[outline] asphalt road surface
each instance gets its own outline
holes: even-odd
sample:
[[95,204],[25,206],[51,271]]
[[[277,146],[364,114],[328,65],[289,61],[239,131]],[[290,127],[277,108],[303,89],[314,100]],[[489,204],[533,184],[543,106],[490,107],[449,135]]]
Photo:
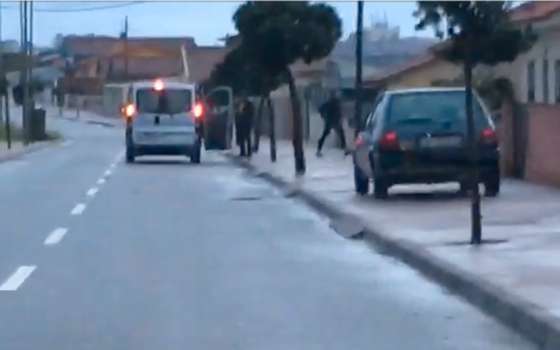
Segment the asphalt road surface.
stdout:
[[292,199],[286,198],[268,184],[248,176],[218,154],[204,154],[202,164],[195,167],[182,158],[147,158],[134,165],[124,164],[122,129],[60,120],[48,122],[66,135],[68,141],[0,165],[0,349],[13,350],[92,350],[279,349],[396,349],[533,349],[532,345],[480,312],[398,262],[374,252],[359,241],[346,240],[330,230],[328,221]]

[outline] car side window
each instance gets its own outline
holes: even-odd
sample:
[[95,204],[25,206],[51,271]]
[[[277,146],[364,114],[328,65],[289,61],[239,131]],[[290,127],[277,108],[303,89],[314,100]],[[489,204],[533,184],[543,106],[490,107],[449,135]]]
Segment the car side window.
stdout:
[[366,122],[366,124],[365,129],[370,131],[373,130],[374,118],[374,111],[372,111],[368,116]]
[[381,94],[376,97],[371,113],[368,116],[366,123],[365,129],[371,132],[375,129],[377,123],[381,102],[383,99],[383,94]]

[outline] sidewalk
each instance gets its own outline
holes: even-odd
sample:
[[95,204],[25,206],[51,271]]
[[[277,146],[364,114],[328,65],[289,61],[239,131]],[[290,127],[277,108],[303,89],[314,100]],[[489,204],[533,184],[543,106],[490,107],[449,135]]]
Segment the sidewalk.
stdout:
[[258,154],[254,155],[249,163],[257,170],[298,189],[300,194],[309,197],[336,212],[343,212],[358,217],[373,234],[377,243],[385,244],[389,254],[395,255],[464,297],[547,348],[560,348],[560,299],[557,294],[560,289],[560,190],[505,178],[500,197],[483,199],[483,238],[489,242],[477,248],[469,245],[470,231],[469,200],[458,195],[458,186],[453,184],[396,186],[391,188],[389,200],[375,200],[373,196],[359,197],[354,193],[352,158],[343,156],[342,150],[326,149],[323,158],[315,158],[314,145],[306,148],[307,174],[301,178],[295,178],[291,143],[283,141],[277,144],[277,163],[271,164],[269,157],[269,144],[265,139]]

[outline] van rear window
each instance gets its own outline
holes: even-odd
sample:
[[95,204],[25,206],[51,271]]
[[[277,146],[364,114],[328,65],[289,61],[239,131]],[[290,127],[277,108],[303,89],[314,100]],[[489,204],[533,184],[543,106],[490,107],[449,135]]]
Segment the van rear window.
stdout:
[[137,91],[137,108],[140,113],[150,113],[173,114],[184,113],[190,111],[191,108],[192,94],[191,90],[187,89],[164,89],[160,91],[157,91],[153,89],[141,89]]

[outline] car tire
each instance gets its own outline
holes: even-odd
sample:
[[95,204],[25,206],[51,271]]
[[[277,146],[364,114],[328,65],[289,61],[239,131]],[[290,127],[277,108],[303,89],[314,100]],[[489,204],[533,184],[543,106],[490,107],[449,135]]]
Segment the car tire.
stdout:
[[388,196],[388,189],[389,187],[386,181],[387,180],[379,179],[375,179],[374,182],[374,194],[375,198],[380,199],[386,199]]
[[198,141],[195,146],[190,156],[191,163],[195,164],[199,164],[201,161],[201,145],[200,141]]
[[367,195],[369,192],[369,178],[363,175],[362,171],[355,165],[354,166],[354,180],[356,193],[362,196]]
[[501,183],[500,175],[497,173],[492,175],[489,178],[488,177],[484,183],[485,187],[485,196],[488,197],[497,197],[500,191]]

